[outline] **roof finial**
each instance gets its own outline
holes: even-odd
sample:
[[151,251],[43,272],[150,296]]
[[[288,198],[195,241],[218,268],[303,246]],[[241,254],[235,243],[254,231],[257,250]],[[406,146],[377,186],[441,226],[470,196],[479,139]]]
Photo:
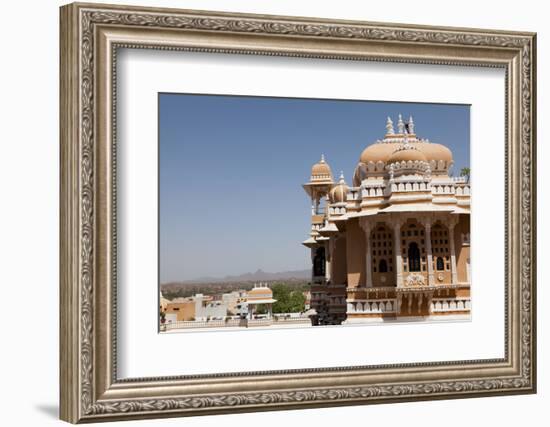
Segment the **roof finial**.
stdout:
[[325,159],[324,154],[321,154],[321,158],[320,163],[325,163]]
[[390,117],[388,115],[387,119],[386,128],[386,133],[389,134],[394,134],[393,122],[392,121]]
[[344,175],[343,171],[340,172],[339,183],[343,183],[341,184],[345,183]]
[[399,113],[398,120],[398,132],[399,134],[403,134],[404,132],[404,123],[402,119],[402,115],[400,114]]
[[414,128],[414,123],[412,115],[410,115],[408,123],[408,129],[410,134],[414,134],[415,133]]

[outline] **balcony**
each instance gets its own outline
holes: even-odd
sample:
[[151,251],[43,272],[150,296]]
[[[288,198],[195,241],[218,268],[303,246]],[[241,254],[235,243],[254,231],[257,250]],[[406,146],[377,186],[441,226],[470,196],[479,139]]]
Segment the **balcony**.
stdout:
[[397,303],[396,299],[380,299],[376,300],[353,301],[347,303],[347,314],[375,314],[396,313]]
[[431,312],[435,313],[456,312],[466,312],[470,311],[471,306],[471,302],[470,298],[433,298],[431,302]]

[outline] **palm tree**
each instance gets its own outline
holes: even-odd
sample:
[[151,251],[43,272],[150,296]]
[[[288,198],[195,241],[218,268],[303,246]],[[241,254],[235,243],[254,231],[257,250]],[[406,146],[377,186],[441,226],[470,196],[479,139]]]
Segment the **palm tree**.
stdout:
[[463,177],[465,177],[467,182],[469,182],[470,178],[470,168],[468,167],[463,167],[460,172],[460,175]]

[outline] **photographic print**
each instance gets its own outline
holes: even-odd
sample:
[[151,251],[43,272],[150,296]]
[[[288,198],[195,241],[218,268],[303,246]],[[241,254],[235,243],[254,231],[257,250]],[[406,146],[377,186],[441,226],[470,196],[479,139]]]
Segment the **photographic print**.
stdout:
[[471,311],[470,208],[470,105],[163,93],[159,95],[159,329],[161,333],[213,330],[246,330],[250,328],[299,328],[338,325],[469,320]]

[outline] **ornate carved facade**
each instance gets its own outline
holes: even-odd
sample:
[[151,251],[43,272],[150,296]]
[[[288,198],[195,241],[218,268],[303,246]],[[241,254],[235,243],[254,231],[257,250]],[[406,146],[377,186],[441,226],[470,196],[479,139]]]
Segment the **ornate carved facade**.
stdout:
[[397,133],[393,127],[393,122],[388,118],[385,138],[365,148],[354,171],[352,186],[348,186],[342,173],[338,182],[334,182],[331,169],[323,156],[312,168],[310,180],[303,186],[312,201],[312,223],[310,237],[302,243],[311,250],[312,266],[311,305],[317,312],[313,319],[314,324],[334,324],[397,319],[426,319],[444,316],[468,318],[470,314],[470,187],[468,179],[449,177],[449,169],[453,163],[452,153],[447,147],[417,137],[412,116],[406,124],[399,115]]

